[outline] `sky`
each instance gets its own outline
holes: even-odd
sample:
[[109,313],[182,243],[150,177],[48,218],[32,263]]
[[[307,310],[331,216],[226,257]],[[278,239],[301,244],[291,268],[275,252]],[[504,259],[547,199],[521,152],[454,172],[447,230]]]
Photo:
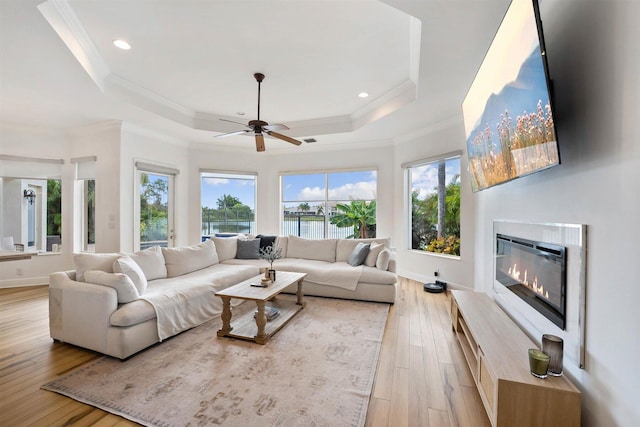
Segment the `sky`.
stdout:
[[[377,182],[377,171],[352,171],[350,172],[338,172],[329,174],[329,199],[343,201],[358,199],[372,200],[376,198]],[[243,176],[247,179],[238,179],[202,177],[202,206],[217,208],[217,200],[226,194],[236,197],[244,204],[255,210],[255,176]],[[325,174],[290,175],[283,176],[284,201],[307,202],[323,201],[325,197],[326,180]]]
[[[217,209],[217,200],[227,194],[238,198],[243,204],[249,206],[253,211],[255,208],[255,176],[245,176],[244,179],[212,178],[203,177],[202,182],[202,206]],[[243,178],[243,176],[238,177]]]
[[487,100],[491,94],[500,92],[506,84],[516,79],[521,66],[539,43],[533,8],[531,0],[514,0],[507,12],[498,31],[463,103],[464,122],[467,139],[477,125],[482,115]]
[[[419,198],[422,199],[428,195],[436,191],[438,183],[438,162],[422,166],[411,168],[411,182],[412,190],[419,189]],[[455,174],[460,174],[460,157],[446,160],[446,184],[450,183]]]
[[[377,171],[352,171],[350,172],[336,172],[328,174],[328,196],[329,200],[338,200],[343,201],[359,199],[370,200],[376,199],[377,189]],[[327,186],[326,182],[325,173],[320,174],[298,175],[287,175],[283,176],[283,197],[285,201],[324,201]]]

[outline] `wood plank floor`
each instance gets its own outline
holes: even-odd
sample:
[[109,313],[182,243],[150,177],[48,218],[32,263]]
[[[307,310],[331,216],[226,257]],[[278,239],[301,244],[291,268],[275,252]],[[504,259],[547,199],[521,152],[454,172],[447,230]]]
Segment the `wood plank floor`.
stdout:
[[[451,329],[448,311],[450,297],[446,294],[430,294],[423,292],[421,283],[400,278],[397,301],[391,308],[385,331],[372,395],[366,422],[366,426],[486,426],[490,425],[460,348]],[[133,426],[138,424],[54,393],[42,390],[40,386],[81,365],[98,358],[99,354],[69,345],[52,342],[48,333],[48,291],[46,285],[22,288],[0,289],[0,426]]]

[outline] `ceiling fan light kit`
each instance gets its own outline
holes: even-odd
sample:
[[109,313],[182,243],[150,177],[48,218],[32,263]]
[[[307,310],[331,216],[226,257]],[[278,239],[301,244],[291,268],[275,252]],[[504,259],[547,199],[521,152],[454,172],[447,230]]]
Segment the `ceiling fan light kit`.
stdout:
[[[264,137],[263,133],[273,137],[290,143],[298,146],[301,145],[301,141],[295,139],[274,131],[279,130],[285,130],[289,129],[285,124],[279,124],[269,125],[269,123],[260,119],[260,106],[261,84],[265,77],[265,75],[261,73],[255,73],[254,77],[258,84],[258,95],[257,118],[258,119],[249,121],[245,129],[215,136],[218,137],[224,137],[252,132],[254,132],[256,144],[256,148],[258,152],[265,151]],[[243,124],[234,121],[223,119],[219,120],[240,124]]]

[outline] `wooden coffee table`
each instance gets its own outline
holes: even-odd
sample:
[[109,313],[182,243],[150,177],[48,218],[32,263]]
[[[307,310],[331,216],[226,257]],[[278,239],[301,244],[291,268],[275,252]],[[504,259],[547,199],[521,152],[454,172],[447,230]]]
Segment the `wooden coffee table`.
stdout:
[[[304,308],[302,283],[307,273],[301,273],[277,271],[277,280],[266,287],[255,287],[250,284],[260,284],[264,275],[259,275],[218,292],[214,295],[221,297],[223,303],[222,320],[222,327],[217,333],[218,337],[231,337],[253,341],[260,344],[264,344],[297,313]],[[230,302],[232,298],[256,301],[257,314],[252,310],[234,319],[233,326],[231,324],[232,315]],[[275,298],[286,288],[297,281],[297,302]],[[268,322],[265,313],[266,301],[279,310],[279,315]]]

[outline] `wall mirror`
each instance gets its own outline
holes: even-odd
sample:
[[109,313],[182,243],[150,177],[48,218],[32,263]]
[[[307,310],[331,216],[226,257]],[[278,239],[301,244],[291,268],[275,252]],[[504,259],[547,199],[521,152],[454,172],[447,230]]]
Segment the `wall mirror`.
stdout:
[[44,159],[14,156],[0,155],[0,242],[2,251],[12,251],[47,252],[54,253],[61,252],[63,243],[62,222],[62,189],[61,172],[63,161],[59,159]]

